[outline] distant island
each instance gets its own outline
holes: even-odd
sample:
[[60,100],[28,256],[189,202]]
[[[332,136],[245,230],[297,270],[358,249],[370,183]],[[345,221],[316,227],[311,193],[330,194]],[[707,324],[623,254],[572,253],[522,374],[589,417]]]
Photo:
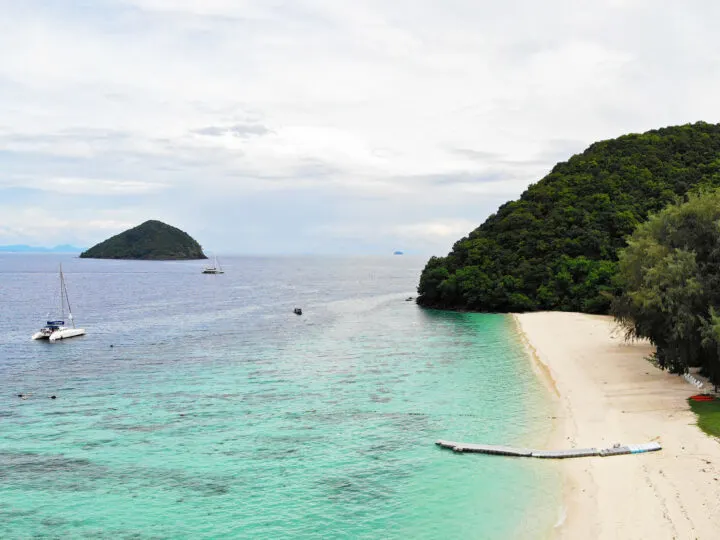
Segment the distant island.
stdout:
[[149,220],[136,227],[125,231],[102,242],[81,253],[80,258],[146,260],[186,260],[207,259],[199,243],[186,233],[177,228],[156,220]]
[[84,248],[77,247],[70,245],[60,245],[53,247],[47,247],[33,246],[22,244],[16,244],[14,245],[4,245],[0,246],[0,252],[7,253],[78,253],[82,252]]
[[426,307],[494,312],[520,312],[542,310],[578,311],[590,313],[608,313],[613,300],[621,291],[616,280],[619,250],[627,246],[627,237],[652,214],[692,192],[720,187],[720,125],[698,123],[664,128],[595,143],[582,153],[556,165],[547,176],[529,187],[518,200],[505,203],[479,227],[457,242],[446,257],[431,257],[420,277],[418,303]]

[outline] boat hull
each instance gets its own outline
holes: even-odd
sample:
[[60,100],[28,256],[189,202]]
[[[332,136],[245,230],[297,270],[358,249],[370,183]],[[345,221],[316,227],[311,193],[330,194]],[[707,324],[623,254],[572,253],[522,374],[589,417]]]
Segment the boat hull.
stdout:
[[78,328],[68,328],[66,329],[61,329],[53,332],[49,337],[49,341],[56,341],[69,338],[81,336],[85,334],[85,330]]
[[50,332],[39,331],[32,335],[32,340],[39,340],[46,339],[52,342],[64,339],[85,335],[85,330],[78,328],[63,328]]

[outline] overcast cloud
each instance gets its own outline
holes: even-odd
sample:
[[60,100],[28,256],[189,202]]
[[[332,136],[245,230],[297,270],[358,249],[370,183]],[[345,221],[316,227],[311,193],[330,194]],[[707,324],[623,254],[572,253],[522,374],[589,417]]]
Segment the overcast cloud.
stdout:
[[160,219],[188,231],[209,250],[224,253],[390,252],[396,248],[424,254],[443,254],[507,199],[515,198],[553,166],[597,140],[668,125],[699,121],[717,122],[720,116],[720,33],[716,31],[720,5],[714,1],[576,0],[436,1],[424,0],[0,0],[0,244],[21,243],[44,245],[71,243],[87,246],[147,219]]

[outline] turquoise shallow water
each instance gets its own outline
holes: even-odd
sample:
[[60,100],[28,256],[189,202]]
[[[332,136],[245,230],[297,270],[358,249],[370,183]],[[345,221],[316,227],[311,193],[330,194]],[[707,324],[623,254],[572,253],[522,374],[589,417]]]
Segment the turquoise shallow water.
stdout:
[[[552,463],[472,455],[457,455],[434,446],[436,438],[504,444],[542,444],[550,429],[548,397],[532,371],[510,317],[425,311],[405,299],[413,291],[422,261],[403,256],[389,259],[271,259],[227,258],[225,276],[200,276],[198,263],[152,263],[63,260],[76,316],[89,331],[86,337],[52,345],[27,340],[53,301],[55,257],[1,256],[0,261],[0,311],[11,327],[0,343],[0,537],[181,538],[543,538],[552,527],[559,503],[559,480]],[[305,309],[302,318],[291,313],[296,304]],[[20,392],[33,394],[24,401],[16,396]]]

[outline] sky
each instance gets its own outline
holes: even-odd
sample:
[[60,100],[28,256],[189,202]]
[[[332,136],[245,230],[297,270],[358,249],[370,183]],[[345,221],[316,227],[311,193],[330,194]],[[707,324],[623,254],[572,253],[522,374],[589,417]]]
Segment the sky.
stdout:
[[0,0],[0,244],[89,246],[148,219],[159,219],[187,231],[210,252],[255,254],[296,253],[409,253],[442,255],[507,200],[514,199],[553,167],[598,140],[691,121],[720,121],[720,31],[720,3],[710,0],[503,0]]

